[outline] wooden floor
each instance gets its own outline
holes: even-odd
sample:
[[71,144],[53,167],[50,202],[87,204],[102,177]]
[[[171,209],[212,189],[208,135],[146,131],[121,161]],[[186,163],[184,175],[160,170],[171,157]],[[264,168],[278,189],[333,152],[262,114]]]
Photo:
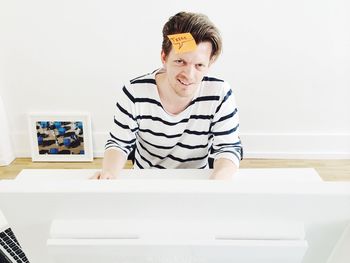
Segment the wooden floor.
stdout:
[[[324,181],[350,181],[350,160],[291,160],[269,159],[246,159],[241,162],[241,168],[315,168]],[[14,179],[22,169],[101,169],[102,158],[96,158],[93,162],[87,163],[51,163],[37,162],[33,163],[30,158],[17,158],[13,163],[8,166],[0,167],[0,179]],[[129,161],[125,168],[131,168],[131,164]]]

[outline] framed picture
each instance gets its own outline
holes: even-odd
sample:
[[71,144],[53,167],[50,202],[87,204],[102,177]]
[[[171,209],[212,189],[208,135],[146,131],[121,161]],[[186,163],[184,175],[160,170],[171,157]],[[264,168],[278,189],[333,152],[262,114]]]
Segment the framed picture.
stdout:
[[92,137],[90,115],[87,113],[71,114],[67,113],[57,114],[52,114],[30,113],[29,116],[30,135],[32,150],[32,161],[63,162],[93,161]]

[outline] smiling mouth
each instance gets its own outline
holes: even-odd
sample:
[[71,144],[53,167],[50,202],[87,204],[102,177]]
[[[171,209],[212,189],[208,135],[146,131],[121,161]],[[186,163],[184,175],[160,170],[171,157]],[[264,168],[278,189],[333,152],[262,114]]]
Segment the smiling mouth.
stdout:
[[179,79],[177,80],[183,85],[188,86],[192,84],[193,83],[186,83],[182,81]]

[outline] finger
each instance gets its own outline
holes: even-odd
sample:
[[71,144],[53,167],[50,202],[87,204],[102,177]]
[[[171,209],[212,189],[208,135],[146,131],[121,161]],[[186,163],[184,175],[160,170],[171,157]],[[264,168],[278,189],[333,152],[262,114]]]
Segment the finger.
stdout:
[[105,175],[101,175],[100,178],[101,179],[107,180],[111,180],[116,179],[113,175],[109,174],[103,174]]
[[100,172],[96,172],[93,176],[88,179],[100,179],[101,175],[101,173]]
[[101,173],[98,179],[102,180],[111,179],[108,177],[111,177],[107,174],[103,174]]

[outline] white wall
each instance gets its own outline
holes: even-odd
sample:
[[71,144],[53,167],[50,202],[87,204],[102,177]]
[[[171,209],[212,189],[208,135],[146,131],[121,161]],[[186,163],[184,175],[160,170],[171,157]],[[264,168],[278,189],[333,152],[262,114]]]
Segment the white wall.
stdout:
[[229,81],[233,86],[240,108],[241,131],[247,157],[322,158],[350,158],[350,17],[350,3],[346,0],[249,0],[245,1],[231,0],[202,1],[190,0],[164,1],[127,1],[122,4],[118,1],[78,0],[41,0],[23,1],[0,1],[0,76],[2,85],[2,95],[6,109],[15,150],[16,156],[30,156],[29,139],[26,114],[32,111],[84,111],[91,112],[95,155],[100,156],[103,151],[104,141],[110,125],[115,101],[114,93],[124,80],[146,73],[160,66],[161,29],[168,17],[181,10],[205,12],[221,30],[224,41],[224,53],[212,69],[212,73]]
[[1,95],[1,91],[0,93],[0,123],[2,124],[0,130],[0,166],[5,166],[10,164],[15,158],[11,141],[9,133],[7,118],[5,111],[5,107],[4,107]]

